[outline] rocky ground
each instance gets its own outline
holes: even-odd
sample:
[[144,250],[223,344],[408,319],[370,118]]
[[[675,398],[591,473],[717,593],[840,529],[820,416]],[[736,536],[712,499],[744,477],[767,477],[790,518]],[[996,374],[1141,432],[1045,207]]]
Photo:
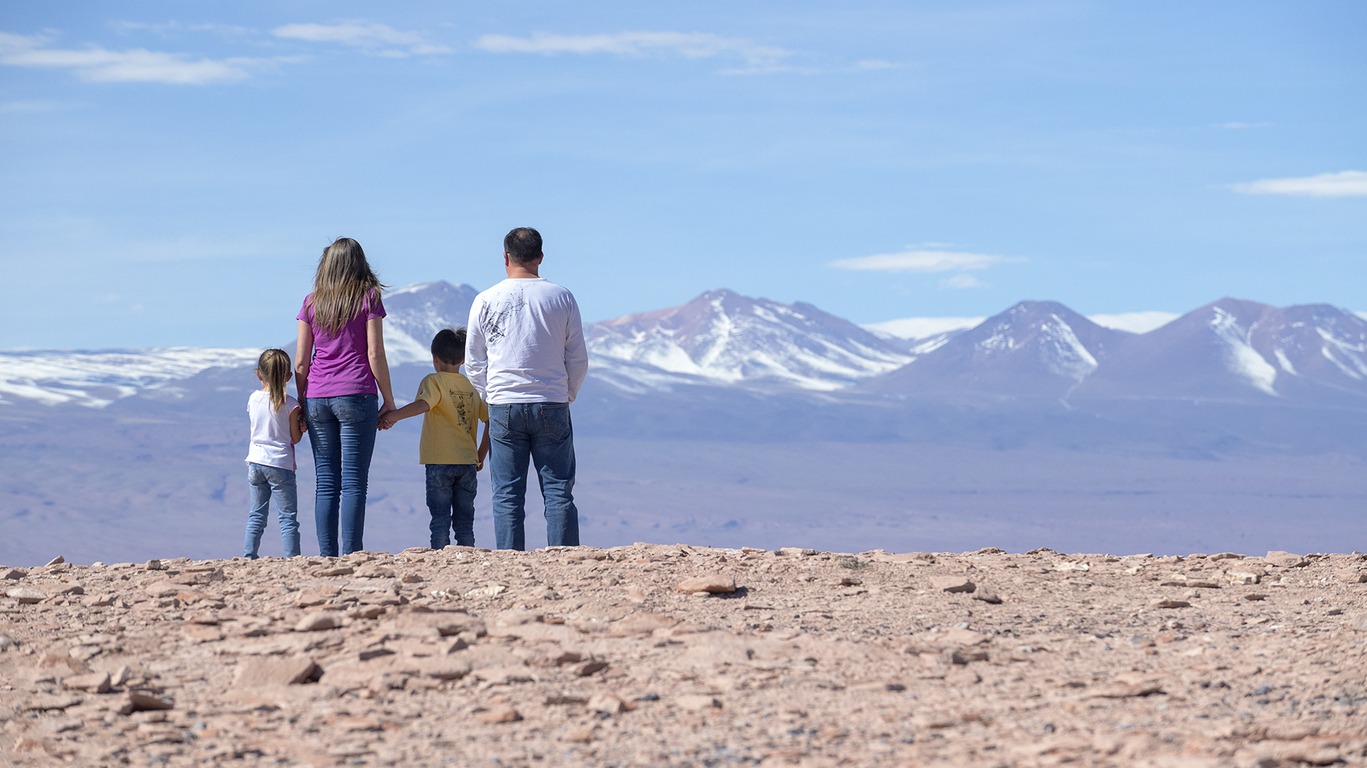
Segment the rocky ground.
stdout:
[[0,568],[0,763],[14,766],[390,765],[634,765],[1277,766],[1367,764],[1367,557],[1360,555],[1193,555],[1185,558],[984,551],[962,554],[729,550],[642,544],[612,549],[573,548],[514,553],[458,548],[311,558]]

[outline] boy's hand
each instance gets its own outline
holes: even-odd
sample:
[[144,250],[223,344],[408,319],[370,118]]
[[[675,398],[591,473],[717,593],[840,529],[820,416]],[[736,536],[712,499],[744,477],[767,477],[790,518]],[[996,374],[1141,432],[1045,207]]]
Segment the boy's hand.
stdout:
[[381,430],[387,430],[392,427],[396,420],[392,418],[393,410],[380,416],[378,422],[378,428]]

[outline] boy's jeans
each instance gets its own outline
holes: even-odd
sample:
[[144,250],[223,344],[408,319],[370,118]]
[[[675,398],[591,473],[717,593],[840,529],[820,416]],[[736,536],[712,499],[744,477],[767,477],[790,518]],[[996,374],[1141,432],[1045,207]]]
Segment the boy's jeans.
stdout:
[[368,483],[368,474],[377,433],[378,397],[371,393],[322,398],[307,398],[307,426],[315,463],[315,520],[321,556],[337,556],[339,522],[341,538],[341,555],[362,550]]
[[518,403],[489,406],[491,443],[489,459],[493,489],[492,499],[497,549],[525,550],[525,500],[529,457],[537,472],[544,502],[547,525],[547,541],[549,546],[576,546],[580,544],[577,512],[572,493],[575,480],[576,467],[569,405],[565,403]]
[[249,462],[247,466],[247,476],[250,487],[251,506],[245,531],[243,554],[250,559],[257,559],[261,539],[266,525],[270,502],[274,497],[285,557],[300,556],[300,538],[297,519],[297,496],[296,473],[290,470]]
[[475,465],[450,465],[428,464],[426,468],[426,500],[431,515],[430,530],[430,545],[433,550],[449,546],[453,530],[457,545],[473,547],[475,543],[473,527],[474,515],[474,503],[477,491],[477,473]]

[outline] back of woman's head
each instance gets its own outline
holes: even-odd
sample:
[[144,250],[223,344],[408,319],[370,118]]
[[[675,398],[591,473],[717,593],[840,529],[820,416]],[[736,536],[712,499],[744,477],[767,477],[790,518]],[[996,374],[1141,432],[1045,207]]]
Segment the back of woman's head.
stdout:
[[272,410],[278,411],[284,403],[286,395],[286,386],[292,374],[289,355],[280,349],[274,348],[265,350],[259,357],[256,370],[261,379],[266,386],[272,406]]
[[343,237],[337,239],[324,250],[316,272],[312,302],[315,324],[328,333],[336,334],[359,313],[370,294],[384,288],[368,263],[361,245],[354,239]]

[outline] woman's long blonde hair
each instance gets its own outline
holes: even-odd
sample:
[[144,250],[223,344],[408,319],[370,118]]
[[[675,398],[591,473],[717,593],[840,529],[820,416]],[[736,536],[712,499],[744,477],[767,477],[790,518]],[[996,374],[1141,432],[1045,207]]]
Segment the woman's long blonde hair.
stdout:
[[287,353],[277,348],[264,350],[259,357],[256,369],[258,375],[266,386],[273,411],[278,412],[284,404],[286,396],[286,386],[292,375],[290,359]]
[[354,239],[343,237],[337,239],[324,250],[316,272],[311,302],[315,326],[330,335],[338,334],[346,324],[359,314],[371,293],[380,291],[385,288],[369,265],[360,244]]

